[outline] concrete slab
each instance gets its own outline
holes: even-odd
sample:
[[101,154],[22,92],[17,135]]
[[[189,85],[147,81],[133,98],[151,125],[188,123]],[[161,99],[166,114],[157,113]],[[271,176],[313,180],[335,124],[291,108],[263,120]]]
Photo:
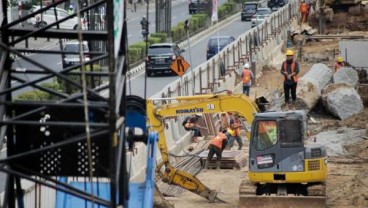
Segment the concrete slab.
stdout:
[[364,39],[358,39],[356,40],[343,40],[339,42],[339,49],[344,60],[345,61],[356,67],[368,67],[368,61],[366,51],[368,51],[368,40]]

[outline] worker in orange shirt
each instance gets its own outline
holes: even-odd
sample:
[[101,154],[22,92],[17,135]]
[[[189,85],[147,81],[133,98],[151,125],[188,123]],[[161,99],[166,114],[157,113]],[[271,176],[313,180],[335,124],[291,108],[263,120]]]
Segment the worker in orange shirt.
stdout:
[[334,68],[336,73],[340,68],[345,67],[345,64],[342,57],[340,55],[337,59],[337,63],[336,61]]
[[250,88],[252,84],[252,79],[254,79],[254,77],[253,73],[250,69],[250,67],[249,63],[245,63],[243,67],[244,67],[243,71],[242,72],[243,91],[244,94],[248,96],[249,96],[250,90]]
[[228,133],[226,133],[226,130],[225,130],[218,132],[218,133],[211,141],[208,147],[209,151],[205,165],[205,169],[207,169],[210,161],[211,161],[215,153],[216,155],[216,169],[219,170],[221,165],[222,152],[226,146],[228,139]]
[[277,142],[277,128],[276,121],[271,121],[273,120],[269,121],[259,121],[258,124],[258,128],[257,132],[258,136],[257,138],[256,145],[259,149],[263,149],[262,150],[270,147],[276,144]]
[[300,9],[301,17],[301,24],[303,24],[307,21],[308,5],[304,2],[306,1],[302,0],[300,6],[299,11]]

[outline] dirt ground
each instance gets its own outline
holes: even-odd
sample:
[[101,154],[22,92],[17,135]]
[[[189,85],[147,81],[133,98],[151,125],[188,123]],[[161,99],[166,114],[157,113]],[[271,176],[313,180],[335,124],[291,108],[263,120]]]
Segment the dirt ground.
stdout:
[[[309,131],[311,138],[317,135],[320,141],[324,143],[328,147],[328,175],[326,183],[327,187],[327,207],[368,207],[368,140],[363,138],[365,131],[365,127],[368,122],[368,108],[358,115],[343,121],[337,119],[327,113],[323,107],[318,107],[310,113],[319,123],[309,125]],[[246,177],[247,167],[237,170],[208,170],[200,172],[197,176],[205,185],[219,192],[218,197],[228,202],[226,203],[209,203],[201,197],[186,191],[179,197],[175,198],[166,198],[178,208],[232,208],[238,206],[238,196],[239,186],[242,180]],[[300,76],[306,73],[317,59],[322,59],[326,65],[333,66],[334,58],[323,59],[323,56],[329,56],[333,55],[338,47],[337,41],[326,41],[321,44],[321,42],[311,42],[306,44],[303,49],[303,55],[308,58],[301,59],[301,69]],[[261,77],[257,79],[257,86],[251,89],[251,96],[261,95],[265,92],[277,89],[281,90],[283,78],[277,68],[273,67],[266,67],[263,72]],[[334,143],[338,143],[343,151],[338,154],[334,154]],[[246,152],[249,146],[245,143],[243,148]],[[334,140],[335,136],[339,136],[340,140]]]

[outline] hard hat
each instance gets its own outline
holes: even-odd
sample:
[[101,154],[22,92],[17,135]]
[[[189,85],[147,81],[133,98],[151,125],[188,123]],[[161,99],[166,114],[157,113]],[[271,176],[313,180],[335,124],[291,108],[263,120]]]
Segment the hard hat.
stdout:
[[337,58],[337,62],[341,62],[339,63],[343,62],[343,58],[340,56]]
[[250,67],[249,64],[250,63],[246,63],[243,65],[245,66],[243,67],[248,69]]
[[69,8],[72,9],[73,9],[73,5],[70,5]]
[[202,117],[202,114],[200,113],[198,113],[194,115],[197,115],[195,116]]
[[294,56],[294,52],[291,50],[287,50],[286,55],[287,56]]

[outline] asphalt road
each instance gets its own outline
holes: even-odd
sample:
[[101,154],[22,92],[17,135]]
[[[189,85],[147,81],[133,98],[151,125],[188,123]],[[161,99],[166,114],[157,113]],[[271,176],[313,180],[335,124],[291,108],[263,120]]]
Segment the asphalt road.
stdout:
[[[210,37],[217,36],[217,31],[208,34],[197,41],[191,44],[191,51],[192,63],[190,63],[193,68],[206,61],[206,50],[208,41]],[[168,77],[160,76],[155,77],[147,77],[147,97],[149,97],[161,90],[167,85],[177,79],[179,78],[175,76],[166,76]],[[241,22],[239,17],[236,21],[224,27],[219,29],[218,34],[219,36],[230,35],[236,38],[240,35],[244,33],[251,28],[250,22]],[[131,94],[136,95],[143,97],[145,88],[144,81],[144,72],[141,72],[131,78],[127,90],[127,94]],[[188,50],[186,47],[186,51],[184,54],[184,58],[189,62]],[[189,73],[189,70],[186,72]]]
[[[132,12],[129,10],[127,10],[128,26],[128,39],[129,45],[143,40],[141,33],[141,27],[140,22],[143,15],[147,16],[145,13],[146,5],[138,5],[137,12]],[[172,3],[172,12],[171,25],[174,26],[181,22],[185,21],[186,19],[190,18],[189,12],[188,8],[189,0],[173,0]],[[154,5],[150,3],[149,8],[149,13],[148,17],[150,23],[149,30],[151,33],[155,31],[155,12]],[[220,5],[228,1],[226,0],[218,0],[218,4]]]

